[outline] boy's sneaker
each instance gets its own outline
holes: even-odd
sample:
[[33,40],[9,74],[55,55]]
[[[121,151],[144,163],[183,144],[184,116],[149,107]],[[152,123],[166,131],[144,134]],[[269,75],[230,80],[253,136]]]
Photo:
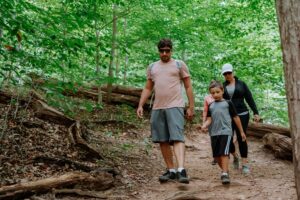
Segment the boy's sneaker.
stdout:
[[184,168],[181,172],[177,172],[177,177],[179,182],[182,183],[189,184],[189,177],[188,179],[187,174],[185,169]]
[[168,169],[163,175],[159,177],[159,180],[161,183],[166,182],[170,180],[175,180],[176,178],[176,173],[174,172],[170,172]]
[[234,169],[239,169],[239,158],[235,156],[234,157],[233,163]]
[[221,181],[223,185],[228,184],[230,184],[230,179],[228,174],[222,174],[221,177]]
[[250,173],[250,169],[247,165],[243,165],[242,168],[242,172],[243,174],[248,175]]

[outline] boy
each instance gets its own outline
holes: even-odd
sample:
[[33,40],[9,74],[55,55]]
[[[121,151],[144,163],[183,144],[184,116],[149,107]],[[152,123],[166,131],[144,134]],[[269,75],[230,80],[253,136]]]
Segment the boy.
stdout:
[[223,95],[224,91],[223,86],[220,82],[216,81],[212,81],[209,87],[209,91],[215,101],[210,104],[208,110],[207,116],[207,120],[203,124],[201,128],[204,129],[209,126],[209,133],[211,137],[211,144],[213,155],[222,171],[221,178],[222,184],[229,184],[230,182],[229,173],[228,175],[229,155],[230,151],[229,151],[232,134],[232,118],[240,131],[242,139],[245,141],[246,140],[246,136],[242,128],[241,122],[232,103],[223,99]]

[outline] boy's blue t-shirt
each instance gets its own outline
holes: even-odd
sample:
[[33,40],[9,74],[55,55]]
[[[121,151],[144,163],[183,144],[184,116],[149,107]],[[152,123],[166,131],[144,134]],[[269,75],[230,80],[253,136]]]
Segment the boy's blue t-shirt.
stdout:
[[237,114],[237,113],[232,102],[224,99],[222,100],[213,102],[209,105],[207,117],[211,117],[212,118],[212,122],[209,127],[209,130],[210,136],[225,135],[232,135],[232,118],[238,115]]

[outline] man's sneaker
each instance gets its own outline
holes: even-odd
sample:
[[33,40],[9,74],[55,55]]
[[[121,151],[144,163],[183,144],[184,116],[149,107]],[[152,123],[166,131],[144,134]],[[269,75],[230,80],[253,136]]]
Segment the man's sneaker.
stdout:
[[184,183],[189,184],[189,177],[188,179],[186,171],[184,168],[181,172],[177,172],[177,176],[178,180],[180,183]]
[[234,157],[233,163],[234,169],[239,169],[239,158],[235,156]]
[[228,174],[222,174],[221,177],[221,181],[223,185],[228,184],[230,184],[230,179]]
[[174,172],[170,172],[168,169],[163,175],[159,177],[159,180],[161,183],[166,182],[170,180],[175,180],[176,178],[176,173]]
[[248,175],[250,173],[250,169],[247,165],[243,165],[242,168],[242,172],[243,174]]

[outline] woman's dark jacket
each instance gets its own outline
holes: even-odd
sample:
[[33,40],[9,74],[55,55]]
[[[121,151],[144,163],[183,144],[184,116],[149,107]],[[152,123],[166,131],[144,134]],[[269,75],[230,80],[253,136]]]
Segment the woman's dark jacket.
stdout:
[[235,89],[232,97],[230,100],[230,97],[227,91],[226,86],[230,83],[227,81],[223,82],[224,90],[223,98],[232,101],[236,109],[237,113],[241,113],[247,111],[248,111],[248,109],[244,101],[244,98],[252,110],[254,114],[259,114],[254,100],[252,96],[252,94],[247,85],[242,81],[238,79],[239,78],[235,76]]

